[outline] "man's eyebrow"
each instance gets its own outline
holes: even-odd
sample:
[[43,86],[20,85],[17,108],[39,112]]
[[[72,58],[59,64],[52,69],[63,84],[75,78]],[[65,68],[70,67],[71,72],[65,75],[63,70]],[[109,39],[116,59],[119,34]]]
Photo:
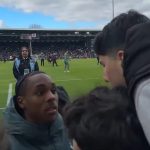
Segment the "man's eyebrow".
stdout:
[[[39,88],[47,86],[44,84],[37,84],[36,87]],[[56,86],[55,83],[51,83],[51,86],[54,87]]]
[[38,88],[45,87],[45,84],[39,84],[35,86]]

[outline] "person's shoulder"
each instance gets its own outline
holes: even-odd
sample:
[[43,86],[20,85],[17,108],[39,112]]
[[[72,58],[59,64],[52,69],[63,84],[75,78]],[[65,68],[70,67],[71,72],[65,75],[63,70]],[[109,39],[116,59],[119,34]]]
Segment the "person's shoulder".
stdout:
[[13,60],[16,61],[21,60],[19,59],[21,58],[17,57]]
[[36,58],[32,56],[28,59],[30,59],[30,61],[35,63],[36,62]]
[[18,66],[19,66],[21,59],[18,57],[17,56],[14,60],[14,64]]

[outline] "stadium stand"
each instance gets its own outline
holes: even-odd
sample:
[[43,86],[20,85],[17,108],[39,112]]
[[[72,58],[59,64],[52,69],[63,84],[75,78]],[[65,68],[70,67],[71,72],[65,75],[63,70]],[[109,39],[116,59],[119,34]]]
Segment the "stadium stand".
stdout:
[[[32,50],[33,50],[33,54],[37,54],[41,52],[41,51],[45,53],[53,52],[60,53],[59,55],[67,50],[68,50],[74,53],[74,57],[76,57],[76,53],[80,53],[83,51],[88,51],[92,50],[93,40],[95,36],[99,31],[97,30],[58,30],[38,29],[8,29],[4,28],[6,29],[0,29],[0,56],[1,60],[2,60],[4,53],[8,60],[12,55],[13,59],[17,54],[19,50],[22,45],[27,46]],[[73,51],[78,51],[76,52]]]

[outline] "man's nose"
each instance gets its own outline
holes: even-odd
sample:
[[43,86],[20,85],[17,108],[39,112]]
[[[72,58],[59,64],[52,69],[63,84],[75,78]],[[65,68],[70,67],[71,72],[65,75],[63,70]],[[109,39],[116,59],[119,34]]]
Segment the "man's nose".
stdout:
[[105,82],[109,82],[109,80],[107,76],[105,75],[104,74],[103,78]]
[[56,98],[56,94],[54,94],[50,89],[47,93],[46,98],[48,100],[55,100]]

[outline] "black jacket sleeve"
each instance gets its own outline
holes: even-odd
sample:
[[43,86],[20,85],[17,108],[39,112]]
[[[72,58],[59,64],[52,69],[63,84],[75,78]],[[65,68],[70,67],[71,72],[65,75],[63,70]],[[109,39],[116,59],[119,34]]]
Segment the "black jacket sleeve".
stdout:
[[123,67],[125,79],[128,87],[129,93],[133,98],[134,92],[134,91],[138,83],[147,78],[150,77],[150,21],[149,23],[141,24],[135,26],[129,29],[126,35],[126,39],[124,56]]
[[19,78],[20,76],[21,78],[21,75],[18,71],[15,65],[15,61],[14,60],[13,69],[13,74],[17,81]]

